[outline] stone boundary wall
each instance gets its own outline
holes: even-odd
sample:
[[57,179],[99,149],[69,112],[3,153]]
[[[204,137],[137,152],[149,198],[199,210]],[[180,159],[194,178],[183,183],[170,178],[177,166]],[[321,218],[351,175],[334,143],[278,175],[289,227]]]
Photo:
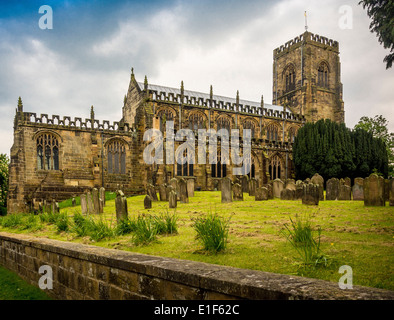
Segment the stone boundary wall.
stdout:
[[162,299],[170,300],[175,299],[221,300],[230,299],[353,299],[394,299],[394,291],[390,291],[365,287],[354,286],[352,290],[341,290],[337,283],[320,280],[221,266],[197,262],[139,254],[118,250],[41,238],[25,235],[0,232],[0,264],[13,271],[32,284],[37,286],[41,275],[38,271],[42,265],[50,265],[53,271],[53,289],[45,291],[55,299]]

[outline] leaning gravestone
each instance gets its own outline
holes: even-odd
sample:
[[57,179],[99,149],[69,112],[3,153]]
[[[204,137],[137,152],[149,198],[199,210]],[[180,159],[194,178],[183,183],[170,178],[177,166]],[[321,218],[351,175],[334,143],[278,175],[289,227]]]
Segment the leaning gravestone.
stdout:
[[177,200],[180,200],[179,188],[179,184],[178,179],[174,178],[173,177],[170,181],[170,184],[173,188],[176,194],[177,198]]
[[385,206],[384,195],[384,181],[383,177],[381,177],[375,174],[371,174],[370,176],[364,179],[364,205],[367,206]]
[[146,195],[144,199],[144,208],[147,209],[151,209],[152,207],[152,198],[148,195]]
[[320,194],[319,189],[319,185],[310,183],[309,184],[305,184],[303,187],[303,193],[302,204],[311,205],[317,205],[319,204]]
[[330,178],[332,179],[327,180],[326,187],[326,200],[338,200],[339,196],[339,186],[340,184],[339,179],[335,178]]
[[221,202],[223,203],[227,203],[232,202],[232,183],[230,178],[228,177],[224,177],[223,179],[222,177],[221,188]]
[[287,189],[283,189],[281,192],[281,200],[294,200],[295,198],[295,190]]
[[115,204],[116,212],[116,216],[117,222],[119,222],[128,218],[127,200],[124,194],[121,190],[117,190],[116,193]]
[[311,183],[319,185],[319,200],[324,200],[324,180],[322,176],[317,173],[311,178],[310,183],[311,181]]
[[193,178],[192,179],[188,179],[186,183],[187,185],[187,191],[188,197],[194,197],[194,186],[195,182]]
[[394,206],[394,179],[392,176],[389,180],[389,206]]
[[174,190],[171,190],[169,193],[169,208],[176,208],[177,206],[177,198],[176,194]]
[[243,190],[241,185],[237,183],[236,183],[232,186],[233,192],[233,201],[243,201]]
[[360,200],[364,200],[364,193],[363,189],[364,179],[362,178],[355,178],[354,180],[354,184],[352,188],[353,200],[359,201]]
[[106,200],[105,199],[105,189],[104,187],[100,187],[99,192],[99,197],[102,203],[102,207],[106,206],[105,205]]
[[159,195],[160,201],[166,201],[168,200],[167,193],[167,186],[166,184],[162,184],[160,185],[159,186]]
[[80,195],[81,209],[81,213],[83,214],[87,214],[88,212],[87,205],[87,201],[86,194],[82,194]]
[[99,192],[97,188],[93,188],[92,191],[93,210],[94,215],[95,214],[99,214],[100,212],[99,196]]
[[88,213],[91,214],[94,212],[94,206],[91,193],[90,191],[87,191],[86,195],[87,199],[87,205]]
[[284,182],[277,178],[273,182],[273,197],[276,198],[280,198],[280,195],[281,193],[284,188]]

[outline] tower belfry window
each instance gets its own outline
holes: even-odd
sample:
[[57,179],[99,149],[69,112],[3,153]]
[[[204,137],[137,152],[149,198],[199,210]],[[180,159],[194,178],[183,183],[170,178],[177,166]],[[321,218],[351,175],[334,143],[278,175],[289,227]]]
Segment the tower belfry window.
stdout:
[[319,87],[329,88],[329,72],[328,67],[326,63],[322,62],[319,66],[318,69],[318,82],[317,82]]
[[295,90],[295,84],[296,80],[295,69],[293,65],[288,65],[290,66],[287,66],[284,72],[285,84],[285,92],[289,92],[290,91]]

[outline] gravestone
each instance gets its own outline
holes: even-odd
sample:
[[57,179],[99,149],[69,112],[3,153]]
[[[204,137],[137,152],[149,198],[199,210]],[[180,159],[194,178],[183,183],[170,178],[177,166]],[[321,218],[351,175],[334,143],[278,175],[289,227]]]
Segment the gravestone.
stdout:
[[276,198],[280,198],[281,191],[284,189],[284,182],[277,178],[273,182],[273,197]]
[[117,190],[116,193],[115,203],[116,213],[116,218],[118,223],[122,220],[124,220],[128,218],[128,211],[127,204],[127,200],[124,194],[121,190]]
[[351,187],[351,179],[349,177],[345,177],[344,180],[344,185]]
[[87,201],[87,208],[88,214],[92,214],[94,211],[94,206],[91,193],[90,191],[87,191],[86,195]]
[[258,188],[258,183],[256,179],[255,178],[251,178],[249,181],[249,188],[248,186],[249,191],[249,195],[251,196],[255,196],[256,190],[257,186]]
[[340,184],[339,189],[338,201],[339,200],[351,200],[351,187],[346,184]]
[[339,186],[340,184],[339,179],[335,178],[330,178],[332,179],[327,180],[326,187],[326,200],[338,200],[339,196]]
[[187,185],[187,191],[188,197],[194,197],[194,188],[195,180],[193,179],[188,179],[186,183]]
[[177,206],[177,199],[176,192],[173,190],[172,189],[169,193],[169,208],[176,208]]
[[173,188],[176,194],[178,202],[180,200],[179,187],[178,179],[174,178],[173,177],[170,181],[170,184]]
[[100,212],[99,196],[99,192],[97,188],[93,188],[92,191],[93,210],[94,215],[95,214],[99,214]]
[[180,178],[178,181],[180,196],[180,203],[187,203],[189,202],[188,195],[187,184],[185,180],[186,179]]
[[384,195],[384,178],[379,176],[375,174],[371,174],[370,176],[364,179],[364,205],[367,206],[385,206]]
[[296,184],[294,180],[292,179],[290,179],[286,181],[286,185],[285,189],[287,189],[295,191],[296,189]]
[[269,199],[268,189],[265,187],[260,187],[256,189],[255,197],[255,201],[265,201]]
[[244,174],[241,178],[241,182],[242,192],[249,192],[249,176],[245,175]]
[[389,180],[389,206],[394,206],[394,179],[392,176]]
[[308,184],[304,184],[303,189],[303,191],[302,204],[311,205],[317,205],[319,204],[320,196],[319,185],[310,183]]
[[160,201],[166,201],[168,200],[167,193],[167,186],[166,184],[162,184],[160,185],[159,186],[159,195]]
[[287,189],[283,189],[281,192],[281,200],[294,200],[295,198],[295,190]]
[[59,204],[58,202],[55,202],[55,211],[56,213],[60,213],[60,209]]
[[76,205],[76,200],[74,196],[72,199],[72,207],[75,207]]
[[147,209],[151,209],[152,207],[152,198],[148,195],[146,195],[144,199],[144,208]]
[[302,199],[303,195],[303,185],[304,185],[303,181],[299,180],[296,182],[295,199],[298,200]]
[[363,187],[364,179],[362,178],[355,178],[354,180],[354,184],[352,188],[353,200],[359,201],[360,200],[364,200],[364,194]]
[[81,213],[84,214],[88,214],[87,201],[87,199],[86,194],[82,194],[80,195],[81,209]]
[[147,195],[149,195],[152,201],[158,201],[156,190],[154,185],[150,184],[147,184]]
[[223,177],[221,183],[221,202],[223,203],[227,203],[232,202],[232,182],[230,178],[228,177]]
[[56,210],[56,202],[54,198],[51,203],[51,212],[54,213],[52,214],[57,213]]
[[232,186],[233,194],[233,201],[243,201],[243,190],[241,185],[237,183],[236,183]]
[[390,188],[389,179],[385,179],[384,182],[384,202],[389,201],[389,194]]
[[310,182],[313,184],[315,184],[319,185],[319,200],[324,200],[324,180],[322,176],[317,173],[311,178]]
[[106,202],[105,197],[105,189],[104,187],[100,187],[99,192],[99,198],[100,198],[102,203],[102,207],[104,207]]

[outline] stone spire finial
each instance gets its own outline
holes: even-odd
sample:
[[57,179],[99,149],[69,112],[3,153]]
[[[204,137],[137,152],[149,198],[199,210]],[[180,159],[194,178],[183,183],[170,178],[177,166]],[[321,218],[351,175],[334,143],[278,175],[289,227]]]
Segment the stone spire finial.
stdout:
[[144,83],[144,90],[147,91],[148,89],[148,80],[146,75],[145,74]]
[[23,105],[21,97],[19,95],[18,102],[18,112],[23,112]]
[[131,78],[135,79],[134,78],[134,69],[132,66],[131,71]]
[[263,109],[264,105],[264,97],[262,94],[261,99],[261,106]]
[[95,117],[94,108],[92,104],[91,109],[91,113],[90,111],[91,117],[91,119],[94,119]]
[[213,87],[214,86],[210,85],[210,98],[212,101],[213,97]]
[[239,104],[239,91],[237,90],[236,99],[236,103],[238,107]]

